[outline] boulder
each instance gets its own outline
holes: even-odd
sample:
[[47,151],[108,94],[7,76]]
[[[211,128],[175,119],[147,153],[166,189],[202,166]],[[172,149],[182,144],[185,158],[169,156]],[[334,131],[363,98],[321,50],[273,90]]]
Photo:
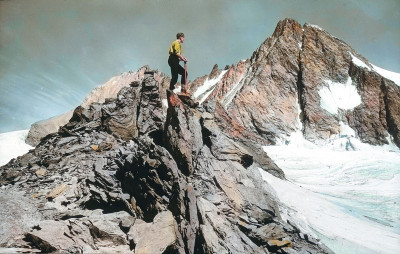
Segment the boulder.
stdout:
[[79,225],[75,224],[61,221],[45,220],[46,221],[41,221],[38,225],[34,226],[31,231],[25,234],[27,242],[30,242],[44,252],[53,252],[57,251],[61,252],[80,253],[92,250],[97,248],[94,245],[93,241],[88,230],[82,230]]
[[154,218],[153,223],[147,223],[139,219],[135,223],[130,230],[128,234],[129,239],[131,242],[131,246],[134,246],[135,253],[168,253],[166,252],[175,253],[185,253],[183,246],[182,240],[180,234],[178,230],[177,223],[174,218],[170,211],[165,211],[158,214]]

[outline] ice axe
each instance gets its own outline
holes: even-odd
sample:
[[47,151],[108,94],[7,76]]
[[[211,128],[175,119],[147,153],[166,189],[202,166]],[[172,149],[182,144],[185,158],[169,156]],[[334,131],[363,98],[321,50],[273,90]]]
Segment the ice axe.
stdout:
[[188,94],[187,83],[187,61],[184,61],[185,75],[184,73],[185,77],[185,84],[182,84],[183,88],[182,86],[181,92],[185,94]]

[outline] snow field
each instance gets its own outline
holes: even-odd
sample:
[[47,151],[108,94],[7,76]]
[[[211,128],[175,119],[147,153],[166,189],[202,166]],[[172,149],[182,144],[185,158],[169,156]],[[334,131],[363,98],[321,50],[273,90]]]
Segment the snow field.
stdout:
[[22,130],[20,131],[16,131],[5,133],[0,133],[0,166],[4,165],[9,162],[12,158],[15,158],[28,152],[29,150],[35,148],[25,143],[25,138],[27,137],[29,130]]

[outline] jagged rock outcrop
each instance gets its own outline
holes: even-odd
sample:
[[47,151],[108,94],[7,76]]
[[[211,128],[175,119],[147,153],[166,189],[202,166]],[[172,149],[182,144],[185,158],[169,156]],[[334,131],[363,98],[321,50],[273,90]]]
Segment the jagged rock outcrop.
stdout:
[[[306,139],[316,143],[326,143],[331,139],[347,134],[343,132],[343,123],[354,129],[355,135],[364,142],[376,145],[387,144],[391,134],[395,143],[399,146],[399,127],[400,115],[398,110],[399,86],[392,81],[379,75],[368,61],[357,53],[348,45],[315,25],[306,24],[302,26],[294,20],[286,19],[279,22],[273,34],[255,51],[250,59],[239,62],[222,71],[222,77],[204,93],[195,93],[202,90],[203,83],[198,80],[193,81],[192,89],[196,99],[204,102],[204,106],[210,113],[215,114],[228,129],[235,129],[231,136],[235,138],[237,133],[248,138],[255,135],[264,139],[263,143],[270,144],[287,141],[292,132],[301,131]],[[360,99],[359,103],[350,107],[343,105],[332,97],[348,93],[350,87],[354,87],[354,95]],[[203,77],[200,80],[210,80],[217,72],[214,67],[211,75]],[[337,92],[333,90],[339,86],[342,90]],[[332,111],[328,106],[337,108]],[[356,64],[359,60],[364,64]],[[326,98],[322,92],[328,93]]]
[[[330,251],[317,241],[309,241],[292,222],[281,220],[277,199],[271,194],[269,185],[261,179],[259,167],[283,178],[284,174],[266,155],[262,156],[253,151],[256,147],[244,139],[233,140],[219,126],[214,116],[184,97],[167,92],[168,110],[162,103],[164,93],[163,80],[156,81],[157,72],[147,72],[140,83],[135,81],[120,91],[115,99],[109,99],[102,103],[93,103],[88,108],[80,107],[76,108],[69,122],[56,133],[48,135],[33,150],[0,168],[1,193],[18,193],[21,197],[19,207],[33,207],[37,209],[27,225],[22,217],[16,216],[14,221],[3,220],[3,226],[13,222],[14,232],[2,231],[1,247],[21,251],[109,253],[143,253],[293,253],[301,251],[315,253],[326,253]],[[7,207],[11,200],[6,199],[3,205]],[[13,211],[18,215],[23,211]]]
[[[144,77],[144,73],[149,70],[149,66],[144,66],[135,72],[126,72],[112,78],[104,84],[93,89],[84,99],[84,100],[80,106],[84,108],[88,108],[91,104],[96,103],[104,103],[107,99],[111,99],[115,98],[120,90],[125,87],[134,82],[140,83]],[[74,110],[71,110],[61,115],[50,118],[45,120],[39,121],[31,125],[28,135],[26,139],[26,143],[35,146],[39,143],[42,138],[49,134],[57,132],[60,127],[68,123],[72,116]],[[164,74],[160,73],[156,78],[157,81],[164,80]],[[161,85],[167,87],[168,79]]]
[[52,117],[48,119],[39,121],[32,124],[29,130],[27,138],[25,140],[26,143],[32,146],[36,146],[40,141],[40,139],[51,133],[53,133],[57,132],[59,127],[65,125],[71,119],[73,112],[73,110],[71,110],[59,116]]

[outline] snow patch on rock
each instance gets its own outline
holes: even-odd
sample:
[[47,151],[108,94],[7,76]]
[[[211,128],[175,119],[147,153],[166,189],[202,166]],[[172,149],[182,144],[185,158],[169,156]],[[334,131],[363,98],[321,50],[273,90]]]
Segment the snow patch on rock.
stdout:
[[356,65],[363,68],[368,68],[366,69],[371,70],[371,68],[361,60],[353,55],[351,52],[347,52],[351,55],[352,59],[352,62]]
[[168,103],[167,99],[163,99],[162,102],[163,105],[167,108],[168,108]]
[[297,120],[300,131],[303,129],[303,124],[300,118],[302,113],[301,106],[300,108],[300,103],[297,97],[296,100],[296,108],[298,113],[297,116]]
[[352,81],[349,76],[345,84],[340,83],[329,80],[325,80],[325,83],[329,86],[324,86],[319,90],[320,100],[320,104],[322,108],[326,110],[332,114],[337,114],[338,109],[348,110],[352,109],[361,104],[361,98],[357,91],[356,86],[352,85]]
[[304,146],[308,146],[315,147],[315,145],[311,142],[306,140],[303,135],[303,124],[300,118],[302,113],[298,98],[296,98],[296,108],[298,113],[297,114],[297,119],[298,129],[290,134],[289,136],[285,136],[281,138],[277,138],[277,145],[281,145],[288,144],[294,145],[294,144],[302,147]]
[[[400,86],[400,73],[393,72],[379,67],[372,64],[371,65],[373,69],[372,70],[374,71],[383,77],[393,81],[396,85]],[[371,68],[364,62],[355,56],[350,52],[348,52],[352,58],[352,62],[356,65],[363,68],[367,68],[370,72],[371,71]]]
[[215,88],[216,84],[221,80],[223,76],[227,71],[226,69],[219,74],[219,76],[214,79],[208,79],[204,82],[202,86],[201,86],[195,91],[193,95],[194,99],[201,98],[199,102],[199,104],[201,104],[205,101]]
[[228,105],[232,102],[233,98],[235,97],[237,93],[243,86],[244,81],[243,76],[242,76],[237,83],[235,83],[232,87],[224,96],[221,100],[221,105],[226,109]]
[[173,90],[174,93],[179,93],[181,90],[181,86],[179,85],[174,89]]
[[323,29],[317,25],[311,24],[307,24],[310,26],[319,30],[324,31],[324,29]]
[[393,72],[379,67],[372,64],[374,71],[375,71],[383,77],[384,77],[388,79],[393,81],[396,85],[400,86],[400,73]]

